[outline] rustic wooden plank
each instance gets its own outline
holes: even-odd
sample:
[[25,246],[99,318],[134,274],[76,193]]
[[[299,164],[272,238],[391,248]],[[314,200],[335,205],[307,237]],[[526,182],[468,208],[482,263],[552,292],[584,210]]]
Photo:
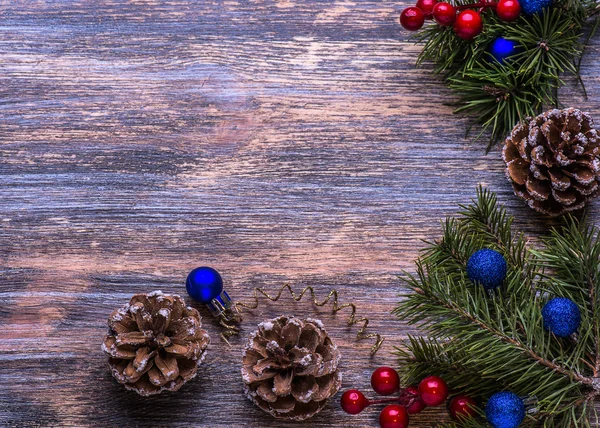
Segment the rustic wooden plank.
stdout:
[[[394,364],[393,346],[415,330],[394,320],[390,313],[404,287],[395,274],[411,268],[422,239],[433,239],[440,233],[439,220],[473,197],[479,182],[498,192],[521,226],[534,238],[551,224],[512,197],[497,149],[485,157],[481,146],[464,140],[467,118],[451,114],[449,91],[425,69],[414,69],[417,51],[396,23],[396,15],[408,2],[255,0],[251,1],[102,1],[1,2],[0,7],[0,293],[1,425],[12,427],[53,426],[293,426],[273,421],[244,399],[239,373],[240,353],[246,336],[261,320],[285,313],[321,317],[344,353],[344,387],[368,388],[370,372],[379,364]],[[186,273],[198,264],[211,264],[224,274],[230,294],[244,301],[256,285],[276,289],[283,282],[314,286],[324,295],[333,287],[371,318],[372,329],[387,332],[386,345],[374,359],[368,357],[369,342],[354,343],[355,328],[346,328],[343,317],[305,303],[264,304],[246,317],[242,335],[228,347],[218,340],[219,329],[201,309],[213,341],[200,377],[174,395],[143,399],[125,391],[111,379],[99,348],[108,314],[134,293],[158,289],[181,294]],[[593,41],[582,69],[590,100],[584,100],[572,81],[563,91],[565,103],[581,106],[600,119],[599,41]],[[377,425],[375,412],[352,417],[343,414],[335,402],[310,422],[313,427]],[[446,416],[442,408],[414,417],[413,426],[431,427]],[[600,211],[598,202],[590,210],[593,219]]]

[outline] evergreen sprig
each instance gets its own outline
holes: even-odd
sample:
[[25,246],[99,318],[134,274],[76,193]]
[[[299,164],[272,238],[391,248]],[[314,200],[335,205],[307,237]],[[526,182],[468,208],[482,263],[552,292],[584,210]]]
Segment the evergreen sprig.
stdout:
[[[542,249],[529,249],[525,236],[512,230],[513,219],[498,203],[495,194],[480,188],[477,199],[472,205],[464,206],[457,217],[446,220],[440,241],[429,242],[416,263],[416,271],[403,277],[414,292],[405,296],[394,311],[398,318],[420,326],[429,338],[411,337],[397,349],[399,360],[399,372],[405,384],[414,384],[426,376],[434,374],[443,377],[453,389],[477,397],[482,404],[495,392],[509,390],[521,396],[535,398],[536,413],[528,415],[524,426],[540,425],[546,427],[585,427],[598,426],[599,420],[593,409],[594,399],[600,395],[600,230],[570,216],[563,226],[552,229]],[[502,288],[492,293],[472,284],[466,274],[466,265],[470,255],[483,248],[494,249],[504,255],[508,265],[507,277]],[[554,296],[569,297],[581,308],[582,321],[576,338],[557,338],[544,328],[540,308]],[[456,427],[487,427],[482,418],[446,425]]]
[[[414,37],[417,41],[425,43],[417,63],[434,62],[434,73],[443,75],[448,85],[459,97],[456,112],[465,112],[476,116],[476,121],[482,128],[478,138],[486,131],[491,131],[487,152],[497,142],[506,136],[515,125],[526,117],[539,114],[545,105],[560,105],[556,89],[565,84],[560,77],[566,73],[574,74],[581,83],[579,71],[585,46],[599,26],[600,2],[596,0],[555,0],[552,7],[530,17],[522,15],[514,22],[502,22],[491,9],[482,13],[484,24],[483,32],[472,41],[464,41],[457,37],[451,27],[443,27],[434,23],[425,27]],[[517,42],[522,52],[508,58],[501,64],[488,54],[488,45],[499,36]],[[455,6],[473,3],[468,0],[454,0]]]

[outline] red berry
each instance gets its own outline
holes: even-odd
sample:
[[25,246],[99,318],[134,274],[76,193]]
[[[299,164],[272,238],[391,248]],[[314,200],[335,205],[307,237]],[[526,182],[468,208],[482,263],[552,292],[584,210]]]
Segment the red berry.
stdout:
[[417,0],[416,5],[416,7],[422,10],[424,14],[425,19],[432,19],[432,12],[437,2],[437,0]]
[[379,418],[379,423],[381,428],[407,428],[409,423],[409,416],[407,410],[403,407],[399,405],[387,405],[381,412]]
[[419,393],[422,400],[427,406],[437,406],[443,403],[448,397],[448,387],[445,381],[439,377],[435,376],[429,376],[421,381],[418,388]]
[[478,12],[471,10],[465,10],[460,12],[454,24],[454,30],[457,36],[465,40],[470,40],[474,38],[481,33],[483,27],[483,23],[480,15]]
[[424,402],[420,399],[418,388],[414,386],[406,387],[406,392],[414,396],[414,400],[412,404],[406,408],[409,414],[415,414],[419,413],[424,410],[426,406]]
[[465,395],[458,395],[452,399],[449,409],[451,414],[454,419],[459,420],[467,418],[474,417],[476,414],[474,407],[476,404],[475,400]]
[[343,394],[341,398],[341,406],[343,410],[347,413],[354,415],[359,413],[366,408],[369,404],[369,402],[363,394],[358,390],[354,389],[350,389]]
[[417,7],[410,7],[403,10],[400,16],[400,22],[402,26],[406,29],[410,31],[416,31],[420,29],[424,23],[424,15],[422,10]]
[[452,5],[448,3],[444,2],[440,2],[435,5],[433,9],[433,17],[438,24],[442,26],[447,26],[451,25],[455,22],[456,18],[456,8]]
[[374,371],[371,377],[371,385],[374,391],[381,395],[389,395],[397,392],[400,388],[400,381],[398,373],[392,368],[383,366],[385,367],[380,367]]
[[499,0],[496,7],[496,12],[498,16],[501,20],[510,22],[516,20],[519,16],[521,11],[521,7],[518,0]]

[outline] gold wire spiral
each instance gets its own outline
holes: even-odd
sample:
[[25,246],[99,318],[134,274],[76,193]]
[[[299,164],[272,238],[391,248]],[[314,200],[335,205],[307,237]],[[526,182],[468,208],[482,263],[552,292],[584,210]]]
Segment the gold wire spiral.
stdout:
[[350,326],[363,322],[357,333],[357,340],[362,340],[370,338],[376,338],[374,345],[371,348],[371,355],[374,355],[380,348],[384,342],[385,338],[378,333],[365,333],[369,323],[369,318],[363,317],[357,318],[356,313],[357,309],[355,303],[345,303],[340,305],[339,300],[339,295],[337,290],[331,290],[327,296],[323,301],[319,302],[315,294],[315,289],[311,286],[306,286],[298,296],[289,284],[284,284],[280,288],[276,296],[272,296],[262,288],[258,287],[254,288],[253,293],[253,303],[248,303],[236,302],[233,306],[233,310],[229,311],[220,318],[220,324],[226,329],[220,336],[228,343],[227,338],[239,334],[239,329],[235,324],[241,322],[242,318],[241,316],[242,308],[251,309],[256,309],[259,305],[259,294],[274,302],[279,300],[286,289],[289,291],[294,301],[299,302],[307,292],[310,292],[312,300],[315,305],[320,307],[325,306],[333,297],[333,305],[332,312],[335,313],[347,308],[351,308],[351,312],[346,323]]

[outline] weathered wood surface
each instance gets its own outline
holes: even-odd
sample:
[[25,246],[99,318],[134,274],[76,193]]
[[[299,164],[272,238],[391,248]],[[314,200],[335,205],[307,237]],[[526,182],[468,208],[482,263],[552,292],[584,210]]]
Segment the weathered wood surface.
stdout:
[[[321,317],[343,351],[344,386],[368,389],[370,372],[380,364],[394,364],[393,347],[412,330],[389,315],[403,286],[395,274],[411,268],[422,240],[439,236],[439,220],[473,197],[479,182],[498,192],[521,226],[534,237],[550,224],[527,208],[511,194],[497,149],[485,157],[482,147],[463,139],[468,120],[451,114],[451,93],[426,70],[413,67],[418,50],[396,24],[397,14],[408,2],[287,0],[223,1],[3,1],[0,5],[0,361],[0,425],[11,427],[60,426],[126,427],[175,426],[232,427],[298,426],[273,421],[243,397],[239,371],[243,339],[261,320],[284,313]],[[183,283],[188,270],[202,263],[214,266],[224,274],[229,292],[238,299],[248,299],[254,286],[314,285],[324,296],[331,287],[341,291],[343,301],[354,301],[371,319],[371,328],[387,333],[387,343],[372,361],[368,355],[369,342],[354,343],[355,329],[345,327],[343,313],[334,316],[307,303],[264,304],[244,320],[242,336],[228,348],[218,339],[219,329],[201,309],[213,341],[200,376],[176,394],[144,399],[126,391],[110,377],[100,346],[108,314],[135,293],[156,290],[185,294]],[[590,100],[584,100],[572,81],[562,93],[566,104],[581,106],[600,119],[600,42],[595,39],[582,66]],[[352,418],[342,413],[336,401],[304,426],[377,426],[375,411]],[[443,408],[414,417],[411,426],[430,427],[445,417]],[[599,202],[591,210],[593,219],[600,211]]]

